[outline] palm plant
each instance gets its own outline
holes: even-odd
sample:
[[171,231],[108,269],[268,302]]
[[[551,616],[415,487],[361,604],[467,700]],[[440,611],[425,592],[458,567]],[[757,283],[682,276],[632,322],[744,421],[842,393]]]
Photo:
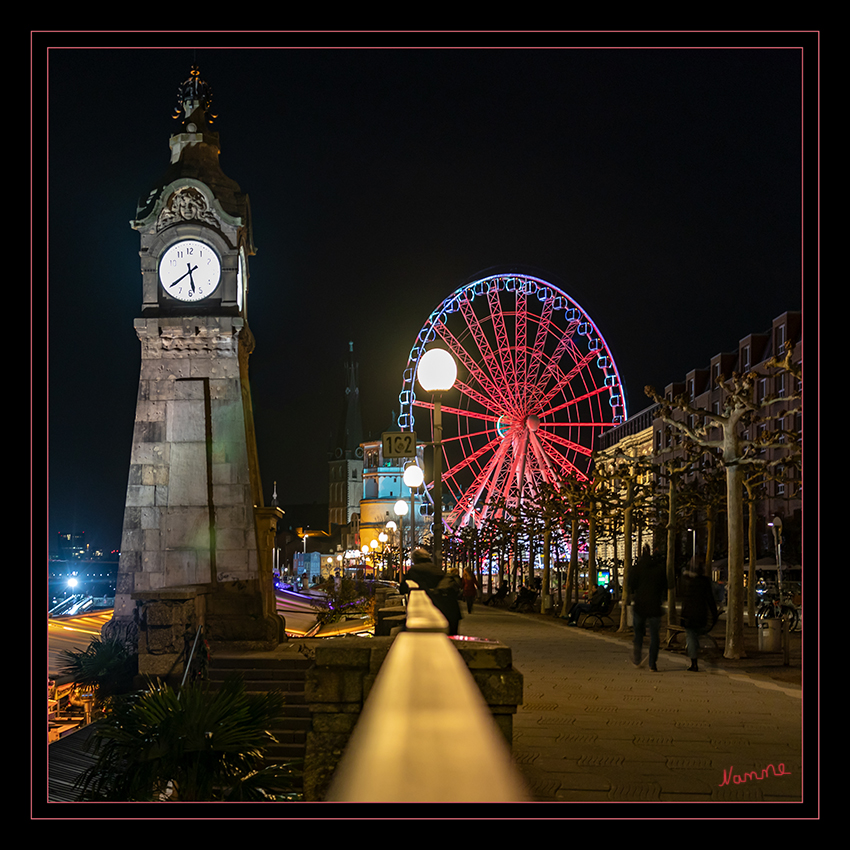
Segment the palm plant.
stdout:
[[262,767],[263,748],[276,740],[267,728],[283,713],[283,695],[277,692],[248,694],[240,677],[230,677],[218,691],[210,691],[208,684],[192,683],[178,692],[159,681],[149,683],[146,689],[109,702],[90,742],[97,760],[77,781],[81,800],[144,801],[199,801],[272,800],[291,793],[297,776],[293,765]]
[[74,683],[82,689],[94,689],[98,706],[114,695],[125,693],[130,690],[137,667],[137,657],[129,652],[121,641],[95,638],[85,650],[63,651],[60,656],[60,672],[71,677]]

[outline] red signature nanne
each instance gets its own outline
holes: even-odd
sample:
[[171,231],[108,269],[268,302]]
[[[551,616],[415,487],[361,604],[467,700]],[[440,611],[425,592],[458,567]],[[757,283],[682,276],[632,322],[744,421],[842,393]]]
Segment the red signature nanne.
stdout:
[[784,763],[779,763],[777,768],[771,763],[766,766],[760,773],[757,771],[750,771],[746,772],[742,775],[732,773],[733,765],[730,765],[728,771],[724,770],[723,777],[723,781],[719,784],[718,788],[731,783],[736,784],[742,784],[750,780],[762,780],[768,777],[771,770],[774,776],[791,775],[790,771],[786,771]]

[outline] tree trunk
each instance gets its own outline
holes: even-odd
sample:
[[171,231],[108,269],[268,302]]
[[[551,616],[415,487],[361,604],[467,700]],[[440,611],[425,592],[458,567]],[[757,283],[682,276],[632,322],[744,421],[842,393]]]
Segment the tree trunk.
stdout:
[[540,610],[542,614],[547,613],[547,604],[549,599],[550,587],[550,564],[551,542],[551,522],[547,520],[544,533],[543,546],[543,571],[540,602]]
[[756,610],[756,557],[757,553],[756,540],[755,498],[750,485],[746,485],[747,489],[749,510],[748,527],[749,554],[748,565],[747,598],[748,623],[750,627],[757,627]]
[[740,466],[733,462],[727,466],[727,508],[728,530],[728,605],[726,613],[726,645],[723,657],[730,659],[746,658],[743,636],[743,555],[744,545],[743,522],[743,493],[742,474]]
[[595,503],[591,502],[589,510],[588,525],[588,572],[592,586],[596,586],[596,524]]
[[[627,576],[624,574],[621,587],[622,591],[620,595],[621,602],[620,621],[618,632],[624,632],[628,630],[627,615],[627,611],[630,599],[627,580]],[[614,571],[615,581],[619,584],[617,562],[618,564],[617,551],[617,540],[616,531],[612,536]]]
[[668,625],[679,623],[676,608],[675,569],[676,530],[677,492],[677,483],[674,476],[669,480],[666,566],[666,570],[668,591],[667,600],[668,609],[667,613]]
[[629,574],[633,561],[633,547],[632,543],[633,523],[632,492],[633,485],[630,479],[627,486],[627,506],[624,512],[624,553],[623,562],[624,566],[623,581],[623,586],[628,587],[629,579]]
[[577,507],[573,506],[573,515],[571,521],[571,539],[570,562],[570,592],[569,597],[572,602],[577,601],[578,583],[578,561],[579,547],[578,520],[576,514]]
[[713,505],[709,505],[706,510],[706,551],[704,561],[704,574],[711,580],[711,566],[713,561],[717,508]]

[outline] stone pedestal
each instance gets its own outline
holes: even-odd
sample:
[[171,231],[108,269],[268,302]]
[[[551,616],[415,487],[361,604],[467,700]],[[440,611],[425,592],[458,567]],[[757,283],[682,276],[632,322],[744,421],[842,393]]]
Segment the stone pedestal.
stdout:
[[211,652],[269,651],[286,640],[283,618],[267,611],[266,596],[255,581],[176,587],[134,594],[138,615],[138,655],[139,675],[162,678],[177,682],[181,680],[199,628],[201,637],[208,645]]
[[[146,605],[145,618],[168,621],[189,610],[186,595],[206,601],[184,624],[203,623],[206,639],[245,648],[269,649],[285,638],[282,619],[277,615],[272,581],[271,544],[281,509],[262,507],[249,393],[247,387],[247,360],[254,343],[242,317],[139,318],[135,326],[142,344],[142,360],[113,623],[104,632],[124,633],[138,616],[137,605]],[[147,650],[161,655],[153,667],[160,670],[170,652],[146,640]]]

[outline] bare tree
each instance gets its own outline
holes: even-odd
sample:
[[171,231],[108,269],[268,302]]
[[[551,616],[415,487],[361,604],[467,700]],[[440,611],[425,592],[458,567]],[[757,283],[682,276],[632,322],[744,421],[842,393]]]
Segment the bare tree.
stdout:
[[[720,376],[716,382],[724,391],[724,407],[722,413],[695,408],[686,394],[680,395],[671,401],[662,397],[651,387],[646,387],[646,394],[660,405],[659,414],[663,421],[683,434],[696,445],[713,451],[726,471],[728,546],[728,597],[725,658],[736,659],[746,656],[743,637],[743,563],[744,545],[743,508],[744,474],[747,467],[765,462],[763,452],[770,446],[782,446],[782,441],[791,434],[785,430],[766,427],[769,420],[780,419],[794,411],[777,408],[777,396],[767,395],[759,399],[754,391],[762,375],[752,371],[744,373],[734,373],[728,378]],[[769,369],[789,373],[800,379],[799,369],[792,363],[792,347],[787,343],[783,359],[774,358],[766,364]],[[788,400],[799,397],[795,393],[782,400]],[[685,415],[677,419],[674,410]],[[792,450],[791,441],[784,444]]]
[[619,512],[623,518],[623,591],[619,632],[627,630],[627,620],[629,573],[634,559],[633,544],[635,525],[635,512],[647,497],[651,490],[647,475],[651,468],[648,456],[638,456],[636,449],[626,453],[616,450],[608,456],[595,455],[594,470],[597,481],[605,483],[602,488],[607,496],[605,503],[608,509]]

